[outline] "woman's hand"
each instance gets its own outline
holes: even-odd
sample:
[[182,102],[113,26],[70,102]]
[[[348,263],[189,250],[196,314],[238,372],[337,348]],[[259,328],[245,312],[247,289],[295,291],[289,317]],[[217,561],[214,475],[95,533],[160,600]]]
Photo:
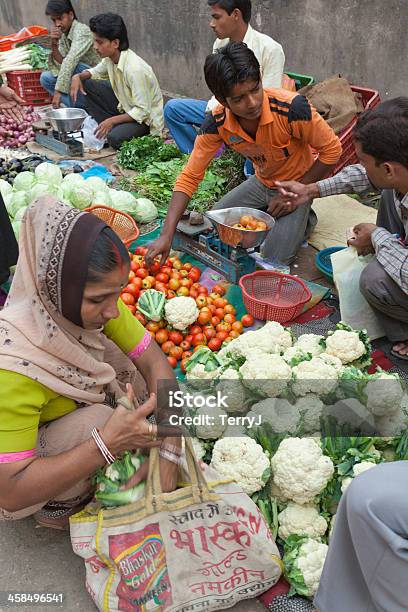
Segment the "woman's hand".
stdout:
[[149,423],[146,418],[156,410],[156,396],[153,392],[147,401],[140,406],[136,404],[133,396],[129,397],[130,393],[128,388],[128,399],[133,402],[135,406],[135,410],[130,410],[121,405],[116,408],[112,416],[101,431],[101,436],[108,449],[112,454],[117,455],[126,450],[131,450],[143,447],[148,448],[160,446],[161,440],[156,440],[157,434],[157,425]]

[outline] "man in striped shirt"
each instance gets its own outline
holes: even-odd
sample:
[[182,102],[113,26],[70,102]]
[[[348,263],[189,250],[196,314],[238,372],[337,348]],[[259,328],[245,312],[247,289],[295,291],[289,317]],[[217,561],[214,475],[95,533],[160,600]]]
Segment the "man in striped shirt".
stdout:
[[374,253],[375,257],[362,272],[360,283],[360,290],[376,312],[389,340],[393,342],[392,355],[408,360],[408,97],[400,97],[385,102],[360,116],[354,134],[356,149],[361,164],[349,166],[332,178],[305,185],[293,181],[277,183],[282,201],[292,207],[304,204],[313,198],[345,193],[364,193],[377,190],[382,194],[376,224],[360,224],[353,228],[355,236],[348,242],[362,254]]

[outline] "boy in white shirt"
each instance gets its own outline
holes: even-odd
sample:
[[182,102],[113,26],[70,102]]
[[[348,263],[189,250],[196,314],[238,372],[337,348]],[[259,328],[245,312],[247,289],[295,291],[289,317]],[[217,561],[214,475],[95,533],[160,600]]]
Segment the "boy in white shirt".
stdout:
[[[270,37],[253,29],[250,24],[252,5],[250,0],[206,0],[211,9],[211,17],[210,26],[218,37],[213,46],[213,52],[231,42],[244,42],[254,53],[259,62],[261,69],[263,88],[281,88],[285,58],[282,46]],[[210,101],[190,99],[172,99],[165,105],[164,112],[165,123],[181,152],[186,153],[192,153],[197,132],[196,128],[201,126],[205,118],[206,112],[210,112],[218,103],[213,96]]]

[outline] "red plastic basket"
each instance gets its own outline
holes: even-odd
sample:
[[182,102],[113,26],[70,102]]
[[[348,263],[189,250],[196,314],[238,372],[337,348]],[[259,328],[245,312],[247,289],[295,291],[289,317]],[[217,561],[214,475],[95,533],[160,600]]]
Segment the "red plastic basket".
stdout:
[[40,82],[41,70],[34,70],[32,71],[13,71],[6,73],[7,83],[21,98],[29,104],[35,106],[50,104],[52,100],[50,95],[42,86]]
[[[341,170],[348,165],[358,163],[358,159],[356,153],[352,135],[353,130],[357,122],[357,118],[355,118],[338,135],[343,149],[342,154],[335,168],[330,176],[337,174]],[[380,96],[378,91],[355,86],[351,86],[352,91],[360,94],[364,108],[365,109],[374,108],[380,104]]]
[[90,212],[96,215],[116,232],[124,244],[128,247],[139,237],[140,232],[134,219],[128,214],[103,205],[95,205],[85,209],[85,212]]
[[302,312],[304,305],[311,299],[312,294],[303,281],[294,276],[271,271],[258,271],[244,276],[238,281],[242,291],[243,301],[247,311],[257,319],[275,321],[282,323],[290,321],[297,317]]

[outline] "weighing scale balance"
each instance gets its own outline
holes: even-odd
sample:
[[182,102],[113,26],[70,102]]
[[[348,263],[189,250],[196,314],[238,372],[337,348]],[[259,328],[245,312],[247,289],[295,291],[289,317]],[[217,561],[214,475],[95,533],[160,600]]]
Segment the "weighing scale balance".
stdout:
[[[180,220],[173,239],[172,248],[189,254],[208,267],[214,270],[226,278],[229,282],[236,284],[243,275],[251,273],[255,271],[257,263],[254,257],[257,248],[265,239],[267,235],[274,225],[275,221],[271,216],[261,211],[250,208],[238,207],[212,211],[205,213],[204,223],[200,225],[191,225],[188,221]],[[260,231],[242,230],[232,227],[244,215],[251,215],[266,223],[268,230]]]
[[83,135],[81,129],[84,120],[87,114],[83,109],[67,108],[48,110],[45,114],[45,120],[37,122],[32,126],[36,132],[35,139],[39,144],[65,157],[83,157],[84,153],[83,140],[82,142]]

